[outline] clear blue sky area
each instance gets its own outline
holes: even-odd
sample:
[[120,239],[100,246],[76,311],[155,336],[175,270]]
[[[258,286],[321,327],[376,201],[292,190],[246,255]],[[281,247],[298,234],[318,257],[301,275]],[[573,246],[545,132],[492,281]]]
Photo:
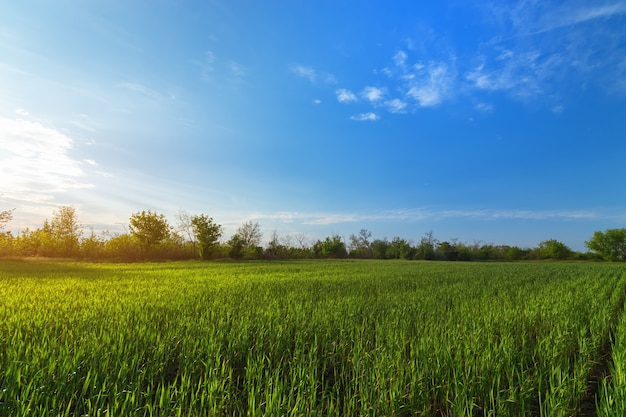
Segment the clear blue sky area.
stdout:
[[165,214],[174,225],[179,210],[208,214],[224,226],[227,237],[245,220],[259,221],[267,238],[274,230],[286,237],[305,232],[311,241],[336,233],[346,237],[366,227],[378,238],[398,236],[416,241],[430,229],[441,240],[532,246],[552,237],[579,251],[594,231],[626,226],[626,1],[397,1],[37,1],[25,0],[0,2],[0,209],[16,208],[10,230],[38,227],[59,205],[74,205],[81,223],[97,230],[123,231],[132,212],[150,209]]

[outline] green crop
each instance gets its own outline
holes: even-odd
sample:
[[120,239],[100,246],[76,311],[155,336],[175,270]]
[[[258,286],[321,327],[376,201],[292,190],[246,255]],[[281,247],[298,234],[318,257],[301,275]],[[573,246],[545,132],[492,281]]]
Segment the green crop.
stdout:
[[[448,416],[568,416],[575,413],[586,393],[590,371],[599,360],[623,314],[626,275],[621,265],[576,263],[458,263],[347,261],[315,261],[228,263],[90,264],[17,262],[0,264],[0,415],[5,416],[379,416],[443,415]],[[626,334],[624,320],[617,334]]]

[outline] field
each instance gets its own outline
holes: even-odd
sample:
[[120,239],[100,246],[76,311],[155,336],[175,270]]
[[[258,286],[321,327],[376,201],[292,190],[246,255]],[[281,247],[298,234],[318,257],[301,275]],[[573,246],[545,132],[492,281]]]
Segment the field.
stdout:
[[365,261],[290,261],[286,262],[110,264],[0,262],[0,416],[417,416],[526,416],[617,415],[626,407],[626,318],[624,314],[626,270],[622,264],[562,263],[481,263]]

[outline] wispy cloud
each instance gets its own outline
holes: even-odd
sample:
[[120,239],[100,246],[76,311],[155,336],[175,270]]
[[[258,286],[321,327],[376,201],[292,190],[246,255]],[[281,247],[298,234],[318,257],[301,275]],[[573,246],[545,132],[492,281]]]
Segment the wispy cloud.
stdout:
[[371,102],[376,102],[382,99],[385,94],[385,93],[384,89],[379,88],[370,86],[366,86],[363,90],[361,94],[365,99]]
[[520,29],[522,34],[525,29],[530,28],[532,32],[529,34],[537,34],[562,28],[566,28],[600,19],[607,19],[620,16],[626,14],[626,3],[622,2],[614,2],[601,5],[596,4],[582,5],[567,3],[557,6],[552,7],[531,25],[524,29]]
[[422,41],[407,40],[407,48],[390,53],[388,64],[374,73],[379,76],[364,85],[357,94],[345,88],[336,89],[337,100],[342,103],[364,102],[376,109],[384,109],[392,113],[411,113],[423,108],[440,106],[454,99],[465,100],[469,108],[485,113],[492,112],[494,104],[485,103],[485,93],[505,95],[512,99],[526,103],[539,100],[545,104],[545,109],[557,115],[561,113],[566,96],[580,87],[602,86],[611,92],[626,95],[626,31],[622,30],[626,22],[626,0],[616,0],[597,3],[591,0],[579,0],[572,2],[518,0],[507,7],[494,3],[484,3],[480,8],[487,8],[494,18],[484,27],[483,42],[463,46],[463,55],[443,36],[429,30]]
[[358,121],[375,121],[379,119],[380,118],[376,113],[370,112],[366,112],[368,113],[363,113],[356,115],[350,117],[351,120]]
[[315,82],[317,78],[317,71],[313,68],[309,66],[301,65],[293,65],[290,67],[290,71],[299,77],[307,79],[311,82]]
[[289,66],[289,71],[298,77],[306,79],[312,83],[318,83],[326,84],[330,85],[337,84],[337,80],[334,74],[322,70],[318,70],[308,65],[297,64]]
[[467,74],[467,79],[477,88],[506,91],[519,98],[542,97],[564,94],[581,85],[597,85],[615,93],[626,94],[626,85],[622,82],[626,75],[626,48],[624,43],[626,36],[623,28],[626,23],[626,1],[601,2],[586,0],[568,2],[520,0],[509,7],[487,5],[488,12],[505,32],[485,43],[479,54],[484,61]]
[[[400,50],[391,57],[393,64],[382,69],[381,73],[387,77],[387,82],[393,84],[393,89],[386,86],[365,86],[358,96],[348,89],[336,89],[337,98],[339,102],[344,103],[357,102],[361,98],[376,108],[382,107],[391,113],[405,113],[412,108],[429,107],[438,106],[453,95],[454,87],[458,82],[455,67],[455,59],[451,57],[448,61],[440,60],[433,60],[425,62],[419,61],[411,63],[407,52]],[[395,91],[397,94],[390,94],[389,91]],[[362,120],[357,117],[353,117],[354,120]],[[364,113],[370,115],[374,113]]]
[[409,80],[406,86],[408,90],[405,94],[416,101],[422,107],[432,107],[438,105],[451,94],[453,84],[455,80],[455,75],[447,63],[441,62],[430,62],[426,64],[418,64],[414,66],[412,71],[406,71],[405,76]]
[[249,72],[245,65],[242,64],[226,57],[218,57],[213,51],[209,50],[204,52],[204,54],[201,60],[197,62],[201,69],[201,78],[203,81],[212,83],[218,81],[227,80],[233,82],[240,82],[246,79]]
[[337,100],[341,103],[348,103],[357,101],[357,97],[354,93],[347,89],[337,89],[336,92]]
[[116,86],[126,90],[133,93],[139,94],[151,100],[158,100],[162,99],[162,95],[158,92],[142,84],[133,82],[121,82]]
[[532,220],[536,221],[553,220],[571,221],[576,220],[592,220],[612,216],[591,211],[579,210],[539,210],[535,211],[531,210],[486,209],[482,210],[468,210],[448,209],[438,210],[423,208],[403,208],[372,212],[294,212],[256,213],[245,217],[261,221],[265,220],[278,221],[284,223],[296,223],[312,225],[328,225],[348,223],[358,223],[394,221],[409,222],[446,220],[451,219],[472,219],[482,221],[513,220]]
[[407,103],[401,99],[395,98],[396,99],[389,100],[385,102],[385,104],[390,113],[404,113],[406,108],[407,108]]
[[0,117],[0,190],[10,198],[36,201],[49,199],[53,193],[64,192],[72,189],[89,188],[94,187],[84,180],[85,174],[81,167],[81,162],[73,157],[72,153],[74,144],[72,139],[61,132],[35,121],[23,120],[16,120]]

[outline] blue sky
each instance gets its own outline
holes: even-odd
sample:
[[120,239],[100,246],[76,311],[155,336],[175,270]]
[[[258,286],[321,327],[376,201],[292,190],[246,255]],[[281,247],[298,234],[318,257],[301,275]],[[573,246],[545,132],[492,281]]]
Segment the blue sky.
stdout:
[[626,226],[626,1],[445,1],[439,2],[327,1],[36,1],[0,2],[0,209],[15,208],[12,231],[38,226],[60,205],[75,205],[81,223],[97,230],[121,231],[133,212],[150,209],[165,214],[174,225],[179,210],[208,214],[225,227],[226,238],[245,220],[259,221],[267,238],[275,230],[284,237],[304,233],[311,241],[335,233],[347,237],[365,227],[377,238],[398,236],[416,241],[430,229],[438,239],[531,246],[553,237],[580,251],[594,230]]

